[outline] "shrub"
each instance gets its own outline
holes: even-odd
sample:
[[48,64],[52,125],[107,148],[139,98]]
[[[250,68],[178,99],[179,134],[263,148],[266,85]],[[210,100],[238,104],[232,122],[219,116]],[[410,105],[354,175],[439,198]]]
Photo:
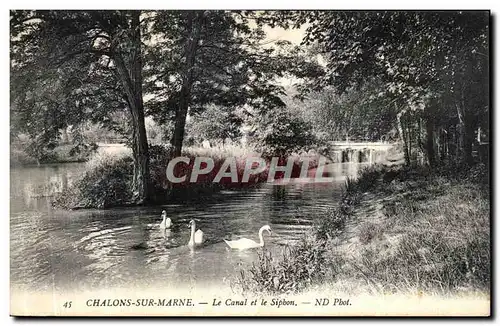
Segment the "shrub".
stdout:
[[[268,173],[268,168],[259,174],[250,175],[249,182],[241,183],[247,157],[258,156],[248,148],[243,148],[236,146],[226,146],[219,148],[187,148],[182,155],[190,158],[190,164],[180,163],[175,166],[174,176],[186,176],[185,182],[169,185],[166,175],[166,170],[170,153],[170,146],[162,145],[150,145],[149,149],[150,157],[150,181],[153,188],[153,196],[152,201],[156,203],[163,203],[170,198],[210,193],[225,188],[252,187],[261,182],[267,181]],[[66,208],[77,207],[88,208],[92,207],[103,208],[128,204],[132,200],[133,160],[129,153],[121,152],[114,153],[97,153],[87,164],[83,176],[77,181],[63,194],[59,194],[55,200],[54,205]],[[211,157],[214,161],[214,168],[210,173],[199,175],[196,183],[190,183],[190,177],[196,156]],[[229,177],[222,178],[219,183],[214,183],[213,180],[222,166],[226,157],[236,157],[236,163],[238,182],[233,183]],[[292,177],[298,177],[302,168],[296,156]],[[311,157],[310,167],[316,167],[317,157]],[[278,171],[275,178],[280,179],[284,173]],[[280,166],[285,164],[281,161]]]
[[208,105],[202,112],[194,113],[187,124],[188,134],[193,138],[194,142],[201,144],[203,140],[210,140],[211,143],[220,142],[224,143],[226,139],[239,140],[242,135],[240,128],[243,122],[243,121],[233,109],[214,105]]
[[11,147],[10,154],[10,165],[12,166],[21,165],[36,164],[37,160],[34,158],[28,155],[24,150],[16,148]]
[[133,174],[133,162],[131,157],[122,155],[96,154],[86,165],[86,170],[82,177],[75,182],[66,192],[58,195],[55,199],[55,205],[67,208],[81,207],[84,208],[105,208],[113,206],[126,204],[130,199],[132,195],[131,190],[131,185]]

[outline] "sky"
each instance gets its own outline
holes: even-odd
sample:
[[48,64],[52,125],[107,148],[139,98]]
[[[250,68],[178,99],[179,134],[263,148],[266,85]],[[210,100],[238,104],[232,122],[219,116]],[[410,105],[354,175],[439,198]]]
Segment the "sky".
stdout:
[[267,40],[287,40],[297,45],[300,44],[305,32],[305,27],[298,29],[290,29],[286,30],[282,28],[278,27],[272,28],[267,26],[263,28],[267,35]]

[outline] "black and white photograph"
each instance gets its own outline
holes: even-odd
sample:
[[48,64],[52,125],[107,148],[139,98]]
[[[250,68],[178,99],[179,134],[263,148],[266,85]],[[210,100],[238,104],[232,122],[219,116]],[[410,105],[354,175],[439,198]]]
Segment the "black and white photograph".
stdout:
[[491,317],[491,198],[492,124],[491,57],[492,13],[486,10],[319,10],[111,9],[9,9],[9,111],[10,149],[9,276],[11,316],[331,316],[384,317],[447,316]]

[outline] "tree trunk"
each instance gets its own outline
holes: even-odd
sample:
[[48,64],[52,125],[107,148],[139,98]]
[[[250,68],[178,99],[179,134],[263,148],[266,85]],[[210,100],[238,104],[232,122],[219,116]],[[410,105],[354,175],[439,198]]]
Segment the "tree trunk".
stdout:
[[403,125],[402,118],[402,114],[401,112],[397,114],[397,125],[400,136],[403,143],[403,150],[405,162],[406,165],[410,165],[410,157],[408,149],[407,138],[405,133],[405,129]]
[[430,167],[434,167],[435,165],[435,160],[434,139],[434,122],[431,116],[429,114],[426,118],[426,145],[425,143],[426,152],[428,163]]
[[471,119],[466,117],[465,121],[464,140],[464,160],[467,165],[472,165],[473,163],[473,158],[472,153],[473,147],[475,126]]
[[423,112],[423,116],[425,120],[426,139],[425,140],[425,153],[427,157],[427,161],[428,165],[432,168],[436,165],[436,157],[435,142],[436,144],[435,135],[435,121],[438,103],[435,99],[431,99]]
[[[134,166],[133,189],[133,200],[139,204],[144,204],[150,201],[151,197],[149,163],[149,154],[147,138],[145,126],[142,87],[142,60],[141,43],[140,20],[139,21],[140,11],[132,11],[132,15],[130,35],[131,48],[129,54],[125,53],[115,53],[114,58],[116,66],[116,71],[124,89],[131,114],[133,150]],[[124,59],[128,55],[128,60]]]
[[406,132],[407,145],[409,154],[409,160],[410,164],[415,162],[414,157],[416,156],[412,153],[414,152],[413,145],[413,137],[412,133],[413,125],[413,118],[411,114],[407,114],[408,116],[405,122]]
[[456,105],[459,121],[459,140],[460,158],[464,163],[468,164],[472,164],[472,145],[474,137],[474,128],[465,113],[465,103],[464,96],[462,93],[462,99],[461,103]]
[[405,132],[405,128],[402,121],[403,117],[401,112],[397,114],[398,126],[399,135],[401,136],[401,140],[403,141],[403,152],[405,160],[405,165],[410,165],[410,154],[408,150],[408,140]]
[[193,82],[196,53],[198,46],[200,30],[201,20],[203,16],[203,12],[189,11],[187,14],[187,31],[185,49],[186,62],[183,71],[183,81],[180,93],[180,97],[175,116],[175,126],[171,142],[173,149],[171,157],[173,158],[181,155],[185,129],[186,119],[189,107],[191,96],[191,89]]
[[462,144],[462,157],[465,164],[469,165],[473,165],[472,146],[474,139],[474,132],[476,126],[470,110],[465,109],[471,106],[465,95],[464,87],[462,84],[461,95],[461,99],[460,104],[456,104],[460,125],[460,136]]

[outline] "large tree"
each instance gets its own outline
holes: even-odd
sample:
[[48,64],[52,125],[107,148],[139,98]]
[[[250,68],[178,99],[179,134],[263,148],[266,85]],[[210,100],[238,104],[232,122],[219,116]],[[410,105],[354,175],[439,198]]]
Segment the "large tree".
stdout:
[[185,132],[186,118],[188,114],[195,115],[200,114],[208,107],[215,105],[220,108],[254,110],[258,114],[285,107],[282,97],[284,90],[278,79],[288,74],[300,77],[320,75],[321,69],[314,60],[307,60],[305,51],[285,41],[270,42],[267,38],[262,26],[255,24],[256,12],[220,11],[163,11],[155,14],[155,19],[151,26],[155,36],[154,45],[150,47],[147,54],[151,61],[158,62],[158,66],[146,67],[147,89],[153,95],[146,104],[148,113],[152,114],[158,122],[173,119],[175,123],[172,140],[173,156],[180,156]]
[[[149,164],[148,145],[144,121],[143,88],[142,68],[143,64],[143,56],[141,11],[11,11],[11,65],[14,78],[11,93],[15,110],[30,115],[28,125],[34,121],[32,114],[43,114],[45,123],[31,129],[53,138],[56,131],[69,125],[75,125],[89,118],[105,122],[115,108],[125,108],[129,109],[132,132],[131,138],[134,161],[133,193],[136,203],[146,202],[150,199]],[[47,122],[49,116],[53,117]]]

